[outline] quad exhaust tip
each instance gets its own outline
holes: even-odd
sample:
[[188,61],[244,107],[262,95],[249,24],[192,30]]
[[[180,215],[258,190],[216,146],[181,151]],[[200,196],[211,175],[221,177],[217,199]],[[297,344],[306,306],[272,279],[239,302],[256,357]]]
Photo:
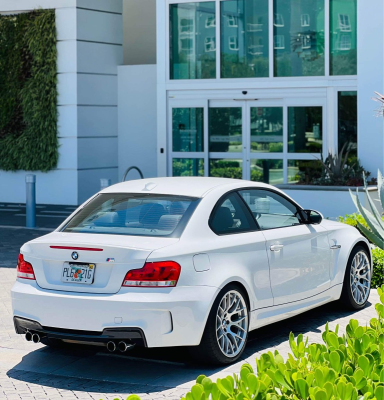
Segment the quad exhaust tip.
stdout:
[[25,335],[25,337],[26,341],[31,342],[31,341],[37,344],[38,343],[39,343],[41,339],[39,335],[39,334],[36,333],[34,334],[29,331],[27,331]]
[[40,336],[37,334],[33,334],[32,337],[32,341],[37,344],[38,343],[40,342]]
[[114,352],[116,349],[116,344],[113,342],[111,341],[107,343],[107,348],[109,352]]
[[119,341],[118,347],[120,351],[121,352],[123,353],[127,351],[128,350],[132,349],[134,346],[134,344],[127,344],[126,342],[122,341],[120,343]]
[[131,349],[135,346],[134,344],[130,344],[123,341],[120,341],[116,346],[116,343],[112,341],[111,341],[107,343],[107,348],[109,352],[116,352],[114,351],[118,350],[122,353],[123,353]]

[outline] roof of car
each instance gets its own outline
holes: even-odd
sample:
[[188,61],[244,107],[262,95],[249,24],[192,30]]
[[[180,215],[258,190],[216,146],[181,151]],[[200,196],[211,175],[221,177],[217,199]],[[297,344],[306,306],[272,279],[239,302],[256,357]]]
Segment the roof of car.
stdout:
[[210,191],[215,188],[222,186],[228,186],[228,190],[235,189],[241,187],[248,187],[252,186],[259,187],[271,187],[271,186],[263,183],[234,179],[206,177],[168,177],[164,178],[153,178],[129,181],[117,184],[104,189],[101,193],[146,193],[172,195],[179,195],[195,197],[203,197]]

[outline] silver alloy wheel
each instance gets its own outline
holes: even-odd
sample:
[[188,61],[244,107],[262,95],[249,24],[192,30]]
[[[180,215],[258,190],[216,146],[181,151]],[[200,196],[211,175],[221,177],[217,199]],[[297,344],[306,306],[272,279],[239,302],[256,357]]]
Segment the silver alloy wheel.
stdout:
[[352,296],[355,302],[360,305],[365,303],[368,298],[370,289],[371,281],[371,266],[368,257],[364,251],[359,251],[354,257],[352,262],[350,274],[350,284],[351,288]]
[[232,358],[237,356],[242,350],[245,345],[248,331],[248,312],[246,302],[239,292],[232,290],[225,294],[219,304],[216,316],[216,337],[220,349],[225,356]]

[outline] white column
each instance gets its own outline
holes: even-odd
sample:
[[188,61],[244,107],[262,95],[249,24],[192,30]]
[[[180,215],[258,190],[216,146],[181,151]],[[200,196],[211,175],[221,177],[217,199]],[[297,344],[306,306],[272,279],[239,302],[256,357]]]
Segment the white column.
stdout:
[[[9,13],[26,12],[36,9],[55,9],[56,15],[58,59],[58,118],[59,160],[57,168],[47,173],[35,172],[37,178],[36,191],[38,203],[78,205],[100,189],[100,178],[111,179],[112,183],[116,183],[118,179],[117,110],[117,66],[122,64],[123,54],[122,0],[17,0],[0,0],[0,13]],[[0,190],[0,202],[25,202],[25,175],[27,171],[10,172],[0,171],[0,187],[4,187],[8,190]]]
[[373,101],[374,91],[384,93],[384,4],[383,0],[369,0],[369,6],[366,0],[358,0],[358,114],[358,154],[364,168],[370,171],[375,178],[377,175],[377,168],[384,169],[384,118],[376,116],[379,104]]
[[[166,57],[167,51],[166,47],[167,39],[167,28],[168,24],[166,20],[166,2],[163,0],[157,0],[156,4],[157,8],[156,15],[157,13],[157,156],[157,173],[159,177],[167,176],[167,161],[169,148],[167,146],[167,99],[166,84],[167,64]],[[163,149],[163,153],[161,153],[161,149]]]
[[118,96],[117,67],[123,63],[123,37],[122,0],[77,0],[76,19],[76,59],[77,95],[76,107],[77,113],[77,152],[78,174],[78,202],[82,202],[100,190],[100,178],[110,179],[113,184],[118,182]]

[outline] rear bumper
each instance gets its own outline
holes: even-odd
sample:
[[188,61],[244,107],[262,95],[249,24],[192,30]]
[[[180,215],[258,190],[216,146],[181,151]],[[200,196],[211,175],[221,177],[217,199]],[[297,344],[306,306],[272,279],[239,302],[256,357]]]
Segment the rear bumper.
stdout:
[[142,330],[138,328],[105,328],[102,332],[84,331],[48,327],[44,327],[38,322],[18,317],[14,317],[14,324],[16,333],[20,334],[24,334],[28,331],[34,333],[38,333],[41,338],[45,337],[54,339],[69,340],[77,342],[96,343],[102,343],[106,344],[110,341],[116,341],[114,342],[124,341],[145,347],[147,346],[145,336]]
[[[42,330],[48,332],[45,336],[62,339],[59,335],[86,336],[85,340],[78,341],[94,342],[96,337],[105,342],[105,336],[116,330],[127,332],[142,332],[143,342],[149,347],[193,346],[200,343],[208,315],[219,289],[206,286],[168,288],[163,289],[123,288],[119,293],[108,295],[102,294],[72,293],[41,289],[34,281],[27,281],[17,280],[12,290],[12,299],[13,315],[40,325]],[[18,324],[17,333],[23,333],[25,322]],[[70,340],[79,340],[74,338],[65,337]],[[28,329],[32,331],[37,329]]]

